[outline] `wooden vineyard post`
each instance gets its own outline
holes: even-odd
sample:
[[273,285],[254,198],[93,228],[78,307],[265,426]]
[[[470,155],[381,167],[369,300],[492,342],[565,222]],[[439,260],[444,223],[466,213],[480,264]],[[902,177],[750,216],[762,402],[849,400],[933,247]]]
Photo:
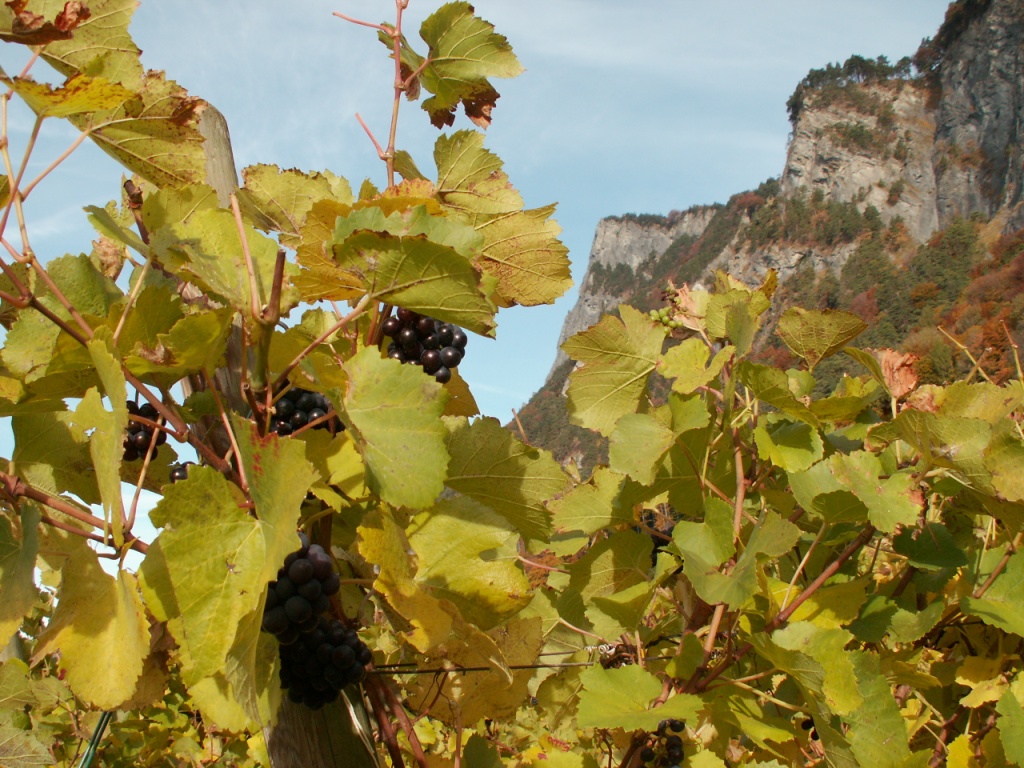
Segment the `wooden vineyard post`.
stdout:
[[[316,711],[283,699],[276,725],[263,728],[273,768],[379,768],[371,730],[361,696],[351,688],[336,701]],[[211,104],[202,113],[199,129],[205,140],[207,182],[217,193],[220,205],[227,208],[230,196],[237,188],[237,175],[226,119]],[[247,413],[248,406],[241,389],[242,326],[238,318],[228,342],[226,366],[216,371],[214,379],[227,407],[240,413]],[[208,440],[223,455],[229,446],[222,427],[212,421],[200,427],[205,433],[198,437]],[[206,387],[201,380],[192,379],[182,382],[186,393]],[[203,294],[190,284],[183,295],[185,299],[195,299]]]

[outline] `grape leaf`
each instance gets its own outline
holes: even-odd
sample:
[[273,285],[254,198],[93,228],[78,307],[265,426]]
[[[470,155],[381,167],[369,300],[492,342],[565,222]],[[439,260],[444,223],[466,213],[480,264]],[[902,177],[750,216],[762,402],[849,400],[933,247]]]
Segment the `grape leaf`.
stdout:
[[628,476],[640,483],[649,484],[654,482],[657,463],[672,444],[675,437],[673,431],[648,414],[627,414],[618,420],[609,442],[609,465],[615,471]]
[[80,74],[72,77],[61,87],[55,88],[45,83],[39,83],[30,79],[0,77],[0,80],[17,93],[34,112],[41,117],[62,117],[110,109],[118,106],[133,96],[131,91],[118,84],[110,82],[102,78],[88,77]]
[[605,669],[598,666],[587,668],[579,676],[584,689],[580,696],[577,722],[582,727],[622,729],[627,732],[636,730],[655,731],[661,720],[668,719],[695,721],[704,704],[700,698],[689,694],[677,694],[669,698],[664,704],[651,708],[651,704],[662,693],[662,684],[654,675],[638,666],[629,665],[617,668]]
[[39,510],[33,503],[21,502],[19,516],[12,511],[0,516],[0,643],[6,644],[13,634],[20,628],[25,617],[35,603],[37,596],[34,580],[34,574],[39,543],[36,531],[40,518]]
[[377,348],[365,348],[344,363],[349,379],[344,397],[346,420],[365,460],[367,485],[384,500],[397,506],[429,507],[441,492],[449,460],[445,444],[446,431],[441,419],[446,399],[441,385],[415,367],[403,365],[394,360],[382,359]]
[[811,371],[821,360],[838,352],[868,327],[858,316],[848,312],[836,310],[805,310],[801,308],[793,307],[784,312],[778,321],[776,332],[787,346],[807,363]]
[[961,548],[945,525],[937,522],[924,523],[923,531],[907,527],[892,539],[893,552],[906,556],[909,564],[917,568],[928,570],[934,570],[964,566],[968,564],[966,553]]
[[[186,281],[191,282],[238,310],[245,318],[252,318],[253,288],[258,292],[255,300],[259,310],[269,301],[278,249],[277,244],[248,225],[243,225],[255,273],[255,286],[251,286],[249,272],[241,247],[238,226],[232,214],[225,209],[206,209],[193,212],[185,221],[169,223],[151,234],[151,247],[165,267]],[[286,313],[298,303],[298,292],[286,285],[281,292],[281,312]]]
[[897,472],[885,477],[886,472],[877,456],[865,451],[856,451],[849,454],[834,454],[829,461],[832,473],[841,486],[850,490],[867,508],[869,521],[877,528],[887,533],[893,533],[897,526],[914,524],[923,503],[920,492],[915,490],[914,476],[907,472]]
[[[164,620],[181,618],[170,625],[183,654],[183,678],[190,687],[222,670],[227,652],[233,645],[241,618],[259,606],[268,579],[267,572],[276,570],[279,561],[268,561],[265,535],[261,535],[260,524],[239,507],[237,491],[222,475],[211,468],[196,466],[190,468],[187,479],[165,487],[163,497],[150,514],[153,524],[164,529],[150,548],[141,570],[147,603],[157,618]],[[275,539],[278,547],[283,548],[283,539]]]
[[763,420],[755,429],[754,436],[759,458],[771,462],[787,472],[799,472],[807,469],[824,456],[824,444],[818,431],[805,422],[796,422],[782,421],[775,424],[770,431]]
[[22,730],[6,723],[0,723],[0,764],[7,768],[31,768],[35,766],[53,766],[53,758],[49,748],[35,738],[32,731]]
[[317,201],[330,200],[349,206],[355,201],[351,188],[346,180],[327,171],[307,173],[294,169],[282,170],[273,165],[260,164],[242,169],[243,187],[237,194],[240,206],[252,219],[257,227],[266,231],[282,232],[281,243],[293,247],[299,242],[299,233],[308,213]]
[[71,115],[68,119],[81,130],[90,129],[90,136],[100,148],[128,169],[160,187],[178,187],[205,180],[206,176],[203,138],[198,129],[199,120],[206,103],[200,99],[190,96],[174,82],[165,79],[163,73],[150,71],[144,75],[135,93],[115,108],[88,114]]
[[[570,576],[568,592],[578,595],[586,608],[586,614],[594,628],[594,633],[608,640],[613,640],[624,632],[635,630],[649,601],[654,586],[648,579],[652,544],[649,536],[631,531],[620,531],[597,542],[576,562],[569,566]],[[612,598],[611,602],[602,602],[597,598]],[[617,595],[621,596],[619,600],[613,600]],[[623,595],[635,587],[633,592]]]
[[528,446],[519,441],[494,418],[480,418],[469,424],[465,419],[446,419],[449,426],[448,451],[451,456],[446,484],[453,490],[469,496],[505,517],[526,539],[546,539],[551,529],[551,518],[543,502],[553,497],[566,486],[567,477],[548,452]]
[[1011,686],[1000,698],[996,706],[999,717],[997,725],[1004,750],[1009,761],[1019,765],[1024,765],[1024,706],[1021,702],[1024,697],[1024,679],[1019,674]]
[[562,533],[573,531],[579,531],[589,535],[603,528],[613,527],[618,524],[634,524],[632,509],[623,509],[615,503],[624,480],[623,476],[607,467],[598,466],[587,481],[578,485],[549,503],[552,514],[555,531]]
[[422,654],[448,640],[452,632],[454,607],[438,599],[415,580],[415,569],[411,563],[408,552],[410,547],[404,531],[396,522],[389,511],[383,508],[364,518],[358,530],[358,551],[367,561],[376,564],[378,572],[374,582],[374,589],[411,625],[411,629],[398,633]]
[[864,652],[847,653],[851,658],[859,696],[865,703],[870,702],[870,706],[860,706],[845,714],[844,719],[850,726],[846,736],[859,765],[900,765],[912,758],[907,743],[907,733],[905,721],[894,698],[889,683],[881,673],[878,656]]
[[[491,109],[499,96],[486,77],[514,77],[523,71],[505,37],[494,32],[494,26],[476,16],[470,3],[458,1],[445,3],[422,23],[419,34],[429,47],[428,58],[418,80],[433,96],[422,105],[437,128],[453,123],[455,109],[461,102],[469,117],[479,125],[489,125]],[[402,46],[402,63],[412,73],[425,62],[407,46]],[[390,38],[385,35],[381,39],[390,44]]]
[[1011,556],[1004,571],[998,576],[982,597],[963,596],[960,601],[960,608],[965,613],[979,617],[986,623],[1012,633],[1024,636],[1024,556],[1016,554]]
[[49,262],[47,269],[54,281],[75,308],[84,314],[100,317],[106,316],[110,311],[122,298],[123,294],[114,281],[100,272],[86,255],[73,256],[67,255]]
[[413,519],[408,532],[409,542],[418,557],[417,582],[432,588],[435,595],[448,600],[458,607],[463,617],[486,631],[517,612],[530,602],[530,585],[522,570],[516,564],[519,535],[502,517],[466,496],[442,501]]
[[787,415],[807,423],[816,428],[820,427],[819,421],[809,408],[797,399],[790,390],[789,381],[785,372],[763,365],[751,363],[745,360],[739,362],[735,369],[739,379],[760,400],[773,406]]
[[510,183],[499,158],[483,148],[483,133],[459,130],[450,136],[440,135],[435,145],[434,156],[438,171],[437,193],[448,215],[470,224],[483,236],[483,243],[477,267],[498,279],[497,300],[502,306],[550,303],[563,294],[572,283],[566,249],[557,238],[558,226],[548,219],[554,211],[552,206],[524,212],[524,201],[519,193]]
[[103,572],[96,554],[86,547],[76,547],[64,567],[62,583],[57,598],[57,609],[49,624],[40,636],[35,652],[37,658],[60,650],[60,666],[66,670],[68,683],[77,696],[100,709],[115,709],[132,696],[143,669],[143,662],[149,651],[149,626],[134,577],[122,570],[114,577]]
[[724,365],[736,352],[736,347],[726,346],[717,352],[710,365],[706,365],[711,353],[707,344],[699,338],[694,337],[685,340],[667,351],[663,357],[663,366],[660,372],[667,378],[673,379],[672,386],[673,391],[683,394],[690,394],[699,387],[706,385],[719,375]]
[[[76,73],[102,74],[110,80],[123,83],[129,87],[135,87],[142,76],[142,66],[139,60],[140,51],[131,39],[128,29],[131,18],[137,4],[134,0],[89,0],[87,5],[89,13],[81,16],[69,39],[57,39],[47,44],[41,51],[42,58],[65,76],[71,76]],[[57,2],[58,7],[63,7],[63,3]]]
[[15,415],[12,421],[15,443],[12,459],[12,470],[33,486],[55,494],[71,492],[88,504],[99,503],[100,497],[93,472],[87,437],[72,428],[73,415],[66,412],[26,414]]
[[623,415],[635,412],[646,386],[648,377],[657,367],[665,332],[664,327],[652,326],[647,316],[628,306],[621,305],[621,319],[606,315],[595,326],[574,336],[562,344],[562,349],[572,358],[585,364],[570,374],[568,395],[570,422],[610,436],[616,423]]

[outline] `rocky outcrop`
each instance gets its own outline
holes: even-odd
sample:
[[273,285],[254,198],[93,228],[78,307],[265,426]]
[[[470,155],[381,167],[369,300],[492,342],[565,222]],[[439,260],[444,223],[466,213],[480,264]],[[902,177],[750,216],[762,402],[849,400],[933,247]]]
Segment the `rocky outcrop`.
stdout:
[[794,128],[781,181],[783,196],[820,191],[826,198],[842,202],[856,202],[862,209],[872,205],[879,211],[885,224],[898,215],[902,218],[912,236],[919,241],[925,240],[941,226],[936,200],[936,175],[933,163],[935,143],[935,118],[927,103],[928,95],[925,89],[906,82],[864,88],[866,96],[887,107],[883,113],[887,121],[875,115],[863,114],[840,104],[804,110]]
[[[980,214],[1005,233],[1024,228],[1024,0],[962,0],[952,4],[934,41],[925,41],[914,62],[923,69],[912,79],[910,66],[890,68],[891,75],[827,80],[846,77],[839,65],[820,71],[819,85],[801,84],[794,128],[776,193],[739,195],[729,204],[741,229],[716,230],[713,248],[705,247],[698,265],[684,278],[693,281],[703,268],[722,269],[751,284],[760,282],[770,268],[784,281],[803,267],[837,273],[856,248],[856,240],[835,240],[829,245],[808,245],[782,235],[759,241],[744,237],[742,225],[750,224],[760,205],[782,209],[797,196],[857,206],[861,215],[873,207],[884,225],[899,217],[911,239],[921,244],[958,217]],[[692,252],[672,247],[684,233],[696,239],[717,229],[710,221],[722,207],[706,207],[669,217],[631,216],[606,218],[599,223],[577,303],[566,317],[558,343],[587,328],[629,296],[630,288],[616,289],[618,283],[604,279],[611,270],[646,285],[655,276],[669,274],[660,261],[695,257]],[[566,356],[559,350],[553,370],[564,364]]]
[[936,202],[941,222],[978,212],[989,218],[1001,211],[1006,213],[1008,230],[1024,227],[1024,68],[1024,3],[1019,0],[994,0],[984,14],[974,20],[948,47],[939,71],[941,97],[935,115],[936,126],[934,159],[938,180]]

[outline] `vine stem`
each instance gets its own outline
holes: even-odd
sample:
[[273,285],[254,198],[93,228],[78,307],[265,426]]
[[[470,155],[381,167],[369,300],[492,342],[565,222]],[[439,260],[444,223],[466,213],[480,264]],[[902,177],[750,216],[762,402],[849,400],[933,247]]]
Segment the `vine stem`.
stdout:
[[[88,525],[101,530],[105,528],[107,522],[80,509],[66,500],[31,486],[22,479],[4,472],[0,472],[0,479],[7,494],[12,498],[22,497],[30,499]],[[133,538],[130,544],[130,548],[144,555],[148,550],[148,544],[137,538]],[[104,542],[110,546],[114,545],[108,536]],[[84,535],[88,532],[78,530],[77,535]]]
[[215,383],[208,372],[204,370],[203,375],[209,390],[213,396],[220,415],[221,421],[227,433],[234,455],[237,460],[237,471],[241,490],[248,496],[249,488],[238,443],[228,415]]
[[249,279],[250,295],[250,312],[253,320],[258,322],[262,319],[262,315],[259,303],[259,288],[257,278],[257,274],[246,234],[244,224],[236,195],[232,193],[229,198],[231,210],[234,218]]
[[392,760],[393,768],[405,768],[405,764],[393,726],[389,719],[378,690],[372,685],[363,687],[370,701],[380,732],[381,737]]
[[[840,555],[821,572],[801,593],[788,608],[780,612],[765,624],[763,631],[769,634],[787,622],[794,612],[808,599],[848,560],[870,540],[876,531],[874,526],[868,525],[843,551]],[[733,664],[752,650],[754,646],[748,642],[724,659],[705,676],[700,679],[688,681],[685,687],[686,692],[697,693],[703,692],[707,686]]]
[[972,595],[974,599],[981,598],[1006,567],[1011,556],[1016,552],[1024,538],[1024,532],[1020,532],[1015,537],[1008,547],[1004,555],[983,584],[976,589]]
[[412,751],[418,765],[422,768],[427,768],[427,760],[418,737],[405,709],[395,693],[387,683],[379,678],[374,678],[372,684],[377,685],[382,693],[393,714],[407,736]]
[[829,527],[826,521],[822,526],[809,548],[801,560],[788,586],[781,605],[780,610],[784,610],[787,606],[788,601],[797,581],[801,575],[817,545],[820,543]]
[[314,350],[323,343],[332,335],[342,329],[350,322],[362,314],[370,302],[370,294],[365,294],[349,314],[342,318],[313,341],[290,362],[279,375],[271,387],[275,391],[285,383],[289,374],[296,367]]

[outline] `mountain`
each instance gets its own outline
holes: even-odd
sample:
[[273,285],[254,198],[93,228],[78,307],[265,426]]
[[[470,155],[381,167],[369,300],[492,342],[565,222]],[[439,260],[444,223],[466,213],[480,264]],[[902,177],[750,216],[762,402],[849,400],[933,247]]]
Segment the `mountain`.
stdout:
[[[812,307],[841,308],[857,313],[872,326],[858,341],[859,345],[901,347],[919,355],[918,374],[925,380],[945,381],[969,370],[976,360],[995,379],[1014,373],[1014,346],[1024,340],[1024,261],[1024,2],[1020,0],[962,0],[951,4],[935,37],[924,41],[916,53],[895,63],[858,56],[808,72],[787,103],[793,130],[781,176],[731,197],[725,205],[700,206],[666,216],[626,214],[599,221],[578,301],[566,316],[558,345],[626,302],[645,311],[659,306],[666,285],[707,281],[719,269],[753,285],[773,269],[779,276],[783,301]],[[519,427],[532,444],[550,449],[560,458],[589,466],[605,451],[598,435],[569,423],[563,390],[574,364],[560,349],[544,385],[519,412]],[[761,358],[786,364],[788,353],[767,327],[757,343]]]

